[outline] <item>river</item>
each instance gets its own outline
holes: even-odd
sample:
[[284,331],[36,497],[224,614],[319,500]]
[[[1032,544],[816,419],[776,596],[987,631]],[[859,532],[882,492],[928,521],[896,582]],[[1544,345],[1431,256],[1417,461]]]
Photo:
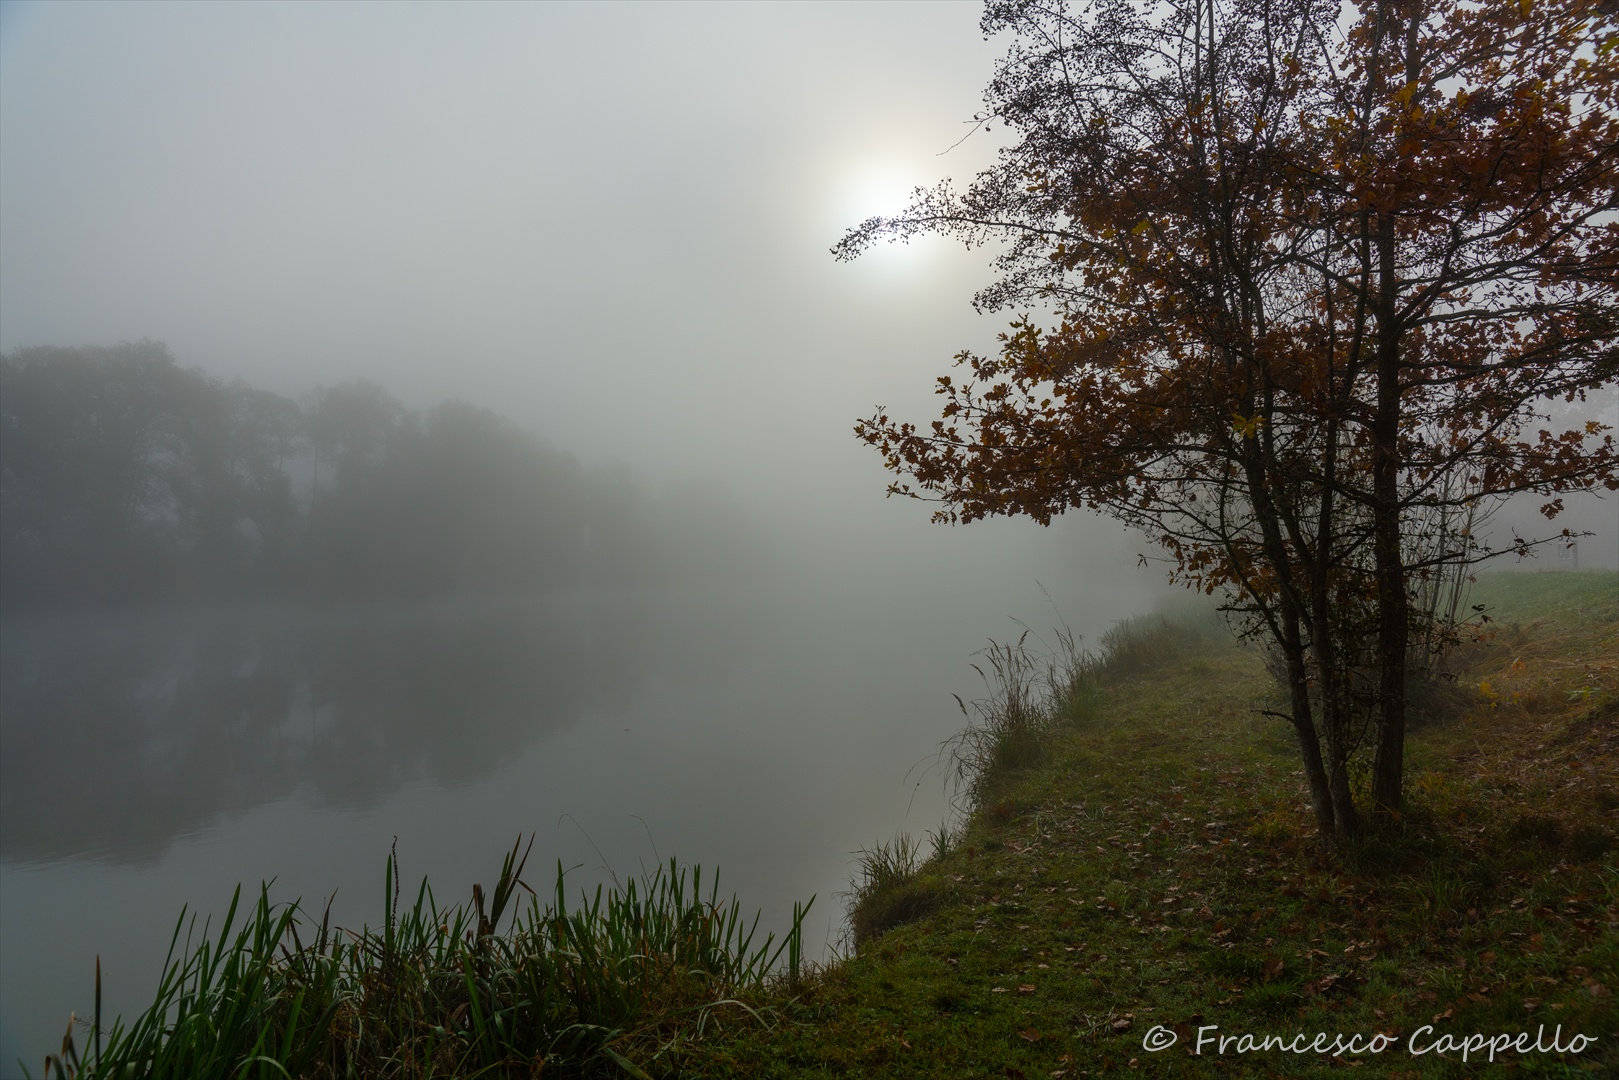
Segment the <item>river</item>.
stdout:
[[543,894],[559,861],[579,887],[633,875],[671,857],[721,870],[721,884],[777,931],[789,921],[793,902],[816,896],[806,938],[812,956],[838,939],[853,852],[905,830],[920,838],[944,819],[949,805],[937,747],[964,722],[952,696],[983,692],[969,663],[988,638],[1016,637],[1019,618],[1038,632],[1061,620],[1088,636],[1141,607],[1140,580],[1121,574],[1075,575],[1073,537],[1038,532],[996,571],[952,575],[900,557],[845,574],[808,568],[747,583],[318,610],[267,606],[128,613],[6,615],[0,627],[0,1025],[7,1074],[20,1054],[36,1074],[73,1012],[90,1013],[95,959],[101,960],[108,1013],[133,1014],[148,1001],[181,906],[218,917],[237,883],[318,908],[335,892],[334,921],[351,926],[381,918],[384,859],[395,842],[407,891],[426,874],[441,902],[464,900],[475,880],[489,885],[518,834],[536,837],[526,879]]

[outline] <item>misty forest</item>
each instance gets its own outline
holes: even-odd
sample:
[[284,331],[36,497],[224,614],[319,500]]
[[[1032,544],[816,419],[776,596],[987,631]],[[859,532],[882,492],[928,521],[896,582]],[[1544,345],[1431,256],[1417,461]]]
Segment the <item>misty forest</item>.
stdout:
[[72,1080],[865,1078],[1291,1077],[1350,1067],[1400,1080],[1619,1075],[1619,8],[1610,0],[1041,0],[858,5],[0,3],[0,1075]]
[[140,605],[205,600],[420,598],[465,593],[544,591],[603,584],[637,585],[657,576],[664,557],[652,540],[651,509],[625,471],[586,471],[574,460],[486,410],[452,401],[420,412],[407,410],[383,387],[362,380],[316,390],[301,402],[179,366],[161,344],[147,342],[104,348],[32,348],[4,356],[0,435],[0,539],[6,552],[0,594],[7,609]]

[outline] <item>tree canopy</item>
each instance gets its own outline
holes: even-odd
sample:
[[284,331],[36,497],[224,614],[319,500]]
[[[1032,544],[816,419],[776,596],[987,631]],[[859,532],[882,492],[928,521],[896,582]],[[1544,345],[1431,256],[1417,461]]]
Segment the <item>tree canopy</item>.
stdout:
[[1613,7],[1581,0],[1362,0],[1350,11],[1319,0],[1103,0],[1080,7],[1032,0],[990,0],[981,26],[1013,39],[989,86],[979,123],[1011,130],[1009,146],[968,188],[920,190],[903,214],[860,224],[833,250],[850,259],[876,241],[932,232],[1002,247],[979,307],[1020,311],[996,355],[959,354],[961,373],[939,377],[942,417],[923,427],[878,412],[855,429],[899,476],[890,491],[938,500],[943,522],[1019,513],[1044,522],[1072,507],[1098,508],[1142,529],[1165,549],[1180,580],[1226,597],[1278,651],[1319,826],[1330,837],[1359,830],[1349,762],[1362,745],[1373,749],[1372,807],[1399,810],[1408,677],[1415,645],[1433,643],[1433,611],[1411,601],[1434,578],[1491,556],[1471,526],[1480,508],[1516,492],[1541,492],[1551,518],[1564,491],[1619,488],[1615,443],[1599,424],[1547,427],[1550,402],[1579,400],[1619,374],[1619,28]]

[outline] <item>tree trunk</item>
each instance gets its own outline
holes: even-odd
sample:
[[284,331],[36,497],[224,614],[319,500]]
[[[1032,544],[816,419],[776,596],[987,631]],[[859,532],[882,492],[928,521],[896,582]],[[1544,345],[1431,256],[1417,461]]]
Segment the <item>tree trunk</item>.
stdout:
[[1283,638],[1282,646],[1285,657],[1290,692],[1291,714],[1318,828],[1323,839],[1330,842],[1336,837],[1338,830],[1328,774],[1324,766],[1309,693],[1308,674],[1297,612],[1288,607],[1282,614]]
[[[1266,558],[1280,583],[1277,598],[1281,648],[1286,662],[1293,721],[1319,827],[1324,839],[1330,843],[1358,832],[1358,822],[1348,786],[1343,747],[1330,729],[1316,726],[1310,689],[1308,648],[1301,628],[1301,611],[1305,606],[1290,578],[1294,570],[1283,538],[1276,505],[1272,498],[1255,436],[1248,436],[1244,450],[1248,501],[1260,526]],[[1317,620],[1325,613],[1314,613]]]
[[1373,479],[1374,551],[1379,620],[1378,657],[1379,677],[1377,742],[1373,764],[1372,795],[1375,810],[1398,812],[1402,808],[1403,746],[1405,731],[1405,691],[1409,637],[1409,618],[1403,557],[1399,500],[1399,425],[1401,408],[1400,357],[1401,330],[1398,324],[1394,219],[1384,214],[1378,223],[1379,274],[1377,348],[1377,402],[1372,428],[1374,447]]
[[1361,829],[1348,780],[1347,761],[1349,754],[1347,739],[1346,695],[1337,663],[1325,598],[1325,590],[1321,588],[1321,599],[1316,601],[1311,624],[1311,638],[1318,706],[1320,738],[1326,752],[1328,791],[1332,808],[1335,835],[1340,838],[1354,837]]

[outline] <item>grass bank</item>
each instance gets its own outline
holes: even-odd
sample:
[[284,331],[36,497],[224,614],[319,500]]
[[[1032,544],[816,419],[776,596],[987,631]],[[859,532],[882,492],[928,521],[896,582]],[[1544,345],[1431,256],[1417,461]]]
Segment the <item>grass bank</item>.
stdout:
[[[1492,616],[1480,639],[1451,657],[1451,676],[1424,694],[1408,747],[1407,813],[1343,853],[1324,853],[1317,843],[1290,729],[1259,714],[1276,703],[1259,655],[1195,625],[1142,619],[1115,631],[1092,658],[1071,653],[1046,667],[1014,648],[991,653],[986,673],[1000,689],[958,745],[973,807],[962,829],[921,846],[904,839],[866,856],[853,901],[854,953],[811,978],[782,1011],[792,1021],[706,1045],[688,1065],[694,1076],[867,1077],[1290,1076],[1358,1066],[1379,1077],[1619,1074],[1619,868],[1619,574],[1500,575],[1482,580],[1473,597]],[[1529,1039],[1495,1053],[1467,1041],[1525,1032]],[[1241,1051],[1243,1034],[1300,1047]],[[1332,1041],[1360,1033],[1359,1049]]]

